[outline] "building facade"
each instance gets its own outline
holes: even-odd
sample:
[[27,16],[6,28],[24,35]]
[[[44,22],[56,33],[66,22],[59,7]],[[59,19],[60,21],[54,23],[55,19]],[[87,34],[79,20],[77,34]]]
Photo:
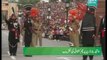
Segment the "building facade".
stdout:
[[6,15],[9,19],[9,17],[13,12],[12,11],[12,7],[14,7],[16,15],[18,14],[18,7],[17,3],[13,2],[9,2],[8,0],[2,0],[2,18],[3,20],[3,15]]

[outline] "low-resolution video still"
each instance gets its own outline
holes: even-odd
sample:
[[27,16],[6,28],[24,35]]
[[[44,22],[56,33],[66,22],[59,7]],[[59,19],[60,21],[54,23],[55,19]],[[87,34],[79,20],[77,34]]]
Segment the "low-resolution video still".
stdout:
[[1,29],[2,35],[1,33],[2,39],[1,38],[2,43],[2,60],[106,60],[105,57],[105,46],[106,34],[105,36],[106,30],[105,10],[105,8],[106,0],[2,0],[1,11],[2,12],[1,17]]

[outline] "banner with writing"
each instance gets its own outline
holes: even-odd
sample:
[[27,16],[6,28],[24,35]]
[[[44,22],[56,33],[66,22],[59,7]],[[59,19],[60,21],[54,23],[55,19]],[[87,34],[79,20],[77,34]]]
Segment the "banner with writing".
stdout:
[[97,7],[98,3],[98,0],[88,0],[87,2],[87,6],[92,6]]
[[101,47],[24,47],[23,50],[23,54],[26,55],[95,55],[100,56],[101,54]]

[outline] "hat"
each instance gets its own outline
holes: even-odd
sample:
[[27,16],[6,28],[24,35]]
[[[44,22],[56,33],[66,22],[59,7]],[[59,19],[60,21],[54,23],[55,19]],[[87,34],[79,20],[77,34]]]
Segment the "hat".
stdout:
[[89,8],[88,6],[88,11],[91,12],[95,12],[95,8],[96,9],[94,6],[90,6]]
[[24,5],[24,8],[27,10],[31,10],[32,4],[26,4],[28,5]]

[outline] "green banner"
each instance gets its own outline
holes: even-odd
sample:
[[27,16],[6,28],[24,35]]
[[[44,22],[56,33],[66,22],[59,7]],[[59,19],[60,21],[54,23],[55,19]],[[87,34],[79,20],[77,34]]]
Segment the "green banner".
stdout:
[[98,56],[99,55],[100,57],[101,53],[101,48],[99,47],[24,47],[23,50],[23,54],[26,55],[97,55]]
[[98,0],[88,0],[87,2],[87,6],[92,6],[97,7],[98,3]]

